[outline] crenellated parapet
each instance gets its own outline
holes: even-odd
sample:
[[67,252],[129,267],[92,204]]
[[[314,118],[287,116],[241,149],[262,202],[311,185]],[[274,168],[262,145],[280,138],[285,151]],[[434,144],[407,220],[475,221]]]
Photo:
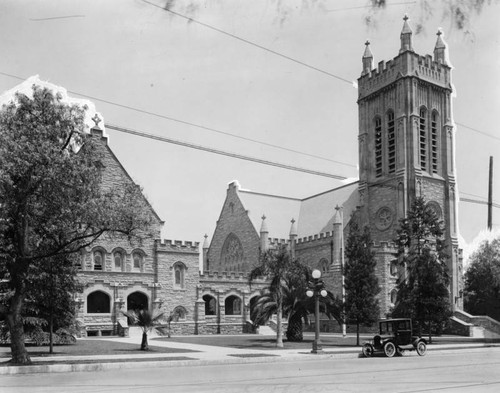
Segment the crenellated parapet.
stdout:
[[269,238],[268,239],[268,243],[270,248],[276,248],[283,245],[287,245],[289,242],[289,240],[287,239]]
[[313,235],[307,237],[299,238],[297,240],[297,244],[304,245],[310,244],[313,245],[319,241],[324,242],[325,238],[326,239],[332,238],[334,234],[333,231],[327,231],[329,232],[325,232]]
[[441,62],[435,61],[431,55],[422,56],[414,52],[406,52],[389,61],[379,61],[378,67],[363,75],[358,79],[359,95],[358,99],[362,99],[391,85],[400,79],[414,76],[422,80],[446,89],[452,90],[451,81],[451,68],[447,65]]
[[378,242],[373,242],[371,245],[371,249],[376,252],[387,252],[392,253],[397,252],[398,247],[397,246],[394,242],[385,241],[382,241]]
[[185,241],[165,239],[157,239],[155,242],[156,250],[159,252],[173,252],[194,253],[199,253],[199,242]]

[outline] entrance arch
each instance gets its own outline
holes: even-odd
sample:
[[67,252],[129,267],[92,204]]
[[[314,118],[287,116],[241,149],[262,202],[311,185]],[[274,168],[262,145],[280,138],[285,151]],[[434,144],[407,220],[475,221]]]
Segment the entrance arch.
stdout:
[[127,310],[147,310],[149,309],[148,304],[148,297],[144,293],[136,291],[136,292],[131,293],[127,298]]

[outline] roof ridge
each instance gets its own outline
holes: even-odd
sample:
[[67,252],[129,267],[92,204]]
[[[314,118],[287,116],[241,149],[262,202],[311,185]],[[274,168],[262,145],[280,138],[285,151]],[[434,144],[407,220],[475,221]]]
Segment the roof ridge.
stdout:
[[239,193],[245,193],[263,196],[276,198],[289,200],[298,201],[298,202],[302,201],[302,199],[278,195],[264,193],[247,190],[243,190],[241,189],[240,188]]
[[329,193],[333,191],[339,190],[346,187],[351,186],[360,182],[357,179],[356,181],[334,188],[327,190],[322,192],[305,198],[300,201],[304,201],[322,195]]

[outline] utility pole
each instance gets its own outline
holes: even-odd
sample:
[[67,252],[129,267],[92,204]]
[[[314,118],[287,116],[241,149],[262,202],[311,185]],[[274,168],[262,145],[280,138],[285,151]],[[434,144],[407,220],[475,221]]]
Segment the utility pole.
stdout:
[[489,171],[488,192],[488,213],[487,224],[488,230],[492,231],[492,218],[493,196],[493,164],[493,156],[490,156],[489,165]]

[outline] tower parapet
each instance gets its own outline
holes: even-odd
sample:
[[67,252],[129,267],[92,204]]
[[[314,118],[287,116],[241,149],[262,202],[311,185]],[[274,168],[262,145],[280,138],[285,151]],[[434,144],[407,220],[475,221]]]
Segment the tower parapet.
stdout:
[[358,80],[358,99],[360,100],[380,91],[400,79],[408,77],[417,77],[421,80],[438,86],[442,88],[451,90],[451,67],[440,61],[435,61],[431,55],[422,56],[408,50],[388,62],[380,61],[377,68],[368,73],[363,74]]
[[182,252],[199,253],[199,242],[186,241],[165,239],[157,239],[155,242],[157,251],[162,252],[160,251],[169,252]]

